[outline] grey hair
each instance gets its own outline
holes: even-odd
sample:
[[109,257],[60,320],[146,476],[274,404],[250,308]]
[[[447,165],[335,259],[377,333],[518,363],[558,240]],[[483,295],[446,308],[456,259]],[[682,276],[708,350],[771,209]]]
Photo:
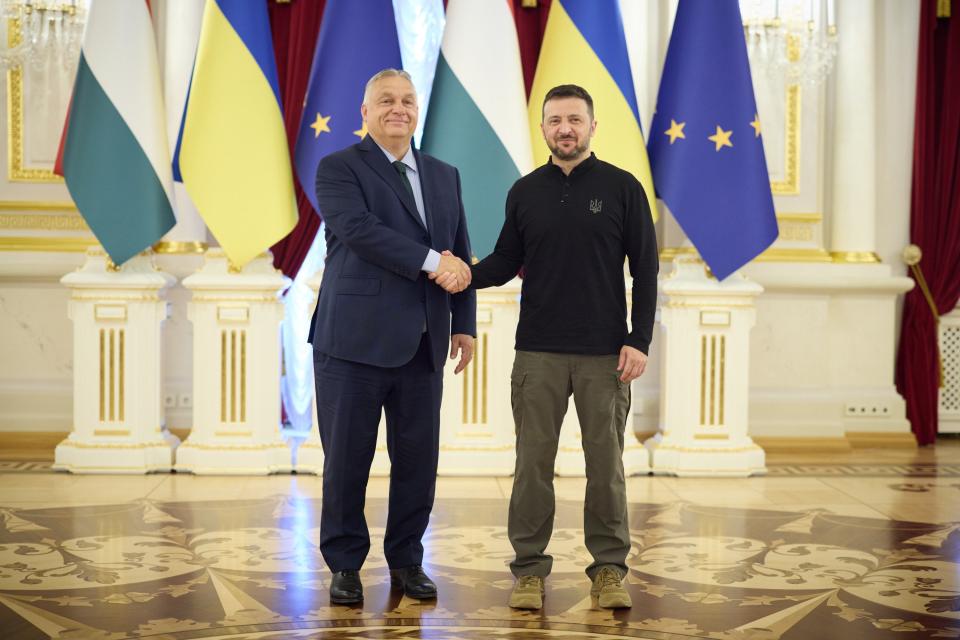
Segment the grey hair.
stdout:
[[366,84],[363,97],[363,104],[367,104],[369,98],[373,87],[379,80],[389,77],[401,77],[406,79],[413,85],[412,77],[407,71],[391,68],[385,68],[372,76]]

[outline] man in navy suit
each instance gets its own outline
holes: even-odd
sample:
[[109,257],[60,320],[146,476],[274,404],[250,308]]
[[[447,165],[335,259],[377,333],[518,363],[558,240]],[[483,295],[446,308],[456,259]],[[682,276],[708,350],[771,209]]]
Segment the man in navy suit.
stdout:
[[[442,372],[449,340],[450,359],[461,357],[454,372],[460,373],[472,359],[476,327],[475,293],[467,288],[471,275],[466,263],[471,255],[457,169],[412,148],[411,140],[418,120],[417,94],[408,73],[388,68],[370,78],[360,111],[368,134],[360,143],[324,157],[315,176],[317,199],[326,227],[327,258],[313,328],[316,397],[320,434],[325,455],[320,550],[333,575],[329,599],[338,605],[360,602],[364,597],[358,572],[371,546],[363,511],[367,479],[375,450],[381,411],[385,412],[391,471],[388,518],[383,545],[393,587],[416,599],[436,598],[437,587],[422,569],[423,547],[421,541],[432,508],[438,459]],[[444,289],[430,281],[428,274],[446,274]]]

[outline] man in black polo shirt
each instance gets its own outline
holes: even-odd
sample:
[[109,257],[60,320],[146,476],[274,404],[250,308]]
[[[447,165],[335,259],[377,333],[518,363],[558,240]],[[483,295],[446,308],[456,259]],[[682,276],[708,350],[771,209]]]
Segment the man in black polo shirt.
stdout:
[[[516,357],[511,377],[517,458],[507,531],[517,556],[510,566],[517,580],[508,604],[513,608],[538,609],[542,606],[544,579],[551,571],[552,557],[544,553],[552,533],[555,508],[553,478],[560,428],[572,392],[580,421],[587,476],[584,515],[585,543],[594,560],[586,571],[593,582],[591,591],[603,608],[630,607],[632,599],[622,585],[630,543],[622,453],[630,400],[630,383],[644,372],[656,308],[658,257],[655,233],[647,198],[638,180],[631,174],[597,158],[588,148],[596,127],[591,96],[580,86],[562,84],[546,94],[541,129],[552,156],[547,163],[516,182],[507,196],[505,222],[493,253],[472,267],[472,286],[477,289],[505,284],[524,266],[520,316],[516,337]],[[623,260],[628,259],[632,278],[632,331],[627,330]],[[454,276],[441,276],[441,285]]]

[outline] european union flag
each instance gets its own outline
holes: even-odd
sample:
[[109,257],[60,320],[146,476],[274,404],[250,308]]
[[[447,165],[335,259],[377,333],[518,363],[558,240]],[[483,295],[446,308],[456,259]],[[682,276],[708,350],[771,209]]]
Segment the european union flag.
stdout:
[[360,2],[353,0],[327,0],[311,69],[311,74],[295,150],[296,172],[304,191],[315,209],[319,211],[315,191],[315,173],[320,160],[326,155],[360,141],[366,134],[360,114],[360,105],[366,82],[377,72],[385,68],[400,68],[402,63],[392,0],[379,0]]
[[648,146],[654,181],[658,193],[717,278],[723,280],[769,247],[779,234],[764,154],[738,0],[680,0],[665,62]]

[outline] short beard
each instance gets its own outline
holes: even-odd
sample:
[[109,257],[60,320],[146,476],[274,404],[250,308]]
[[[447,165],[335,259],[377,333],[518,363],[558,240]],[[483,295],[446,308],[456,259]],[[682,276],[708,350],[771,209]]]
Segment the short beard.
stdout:
[[563,152],[558,145],[555,146],[548,143],[548,147],[554,156],[561,160],[567,161],[576,159],[585,153],[589,150],[589,145],[578,145],[570,152]]

